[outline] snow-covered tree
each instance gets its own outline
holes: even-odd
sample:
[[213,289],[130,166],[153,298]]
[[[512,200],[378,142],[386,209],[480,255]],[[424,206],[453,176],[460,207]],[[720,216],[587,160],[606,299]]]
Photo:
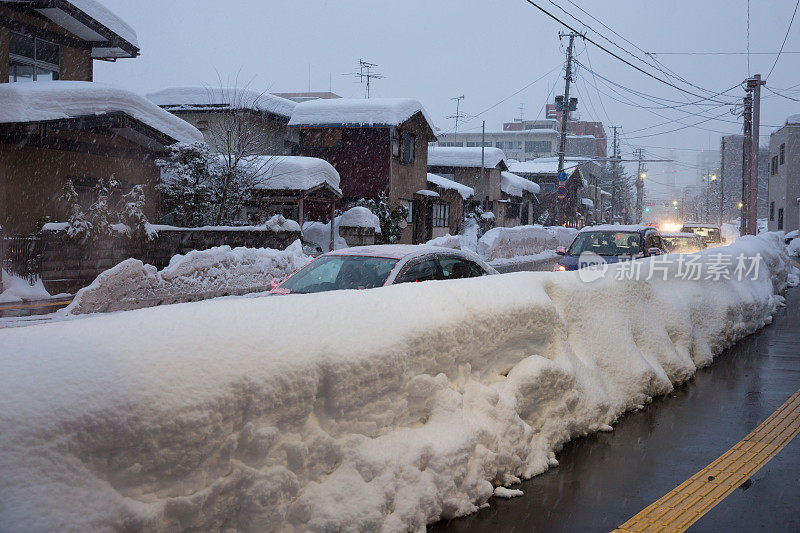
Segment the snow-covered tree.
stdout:
[[119,187],[119,183],[113,179],[99,180],[93,191],[95,200],[85,213],[78,200],[78,195],[71,181],[67,181],[61,198],[68,206],[70,214],[68,218],[66,231],[69,238],[84,240],[97,240],[112,237],[114,233],[113,224],[122,224],[128,227],[129,236],[149,241],[153,236],[149,229],[149,223],[144,212],[146,199],[143,185],[136,185],[126,194],[122,196],[122,204],[118,210],[112,197]]
[[128,193],[122,196],[122,208],[120,214],[120,222],[127,226],[130,236],[139,240],[144,241],[150,240],[155,236],[154,232],[150,229],[150,225],[145,212],[146,197],[143,185],[135,185]]
[[222,169],[218,156],[211,152],[207,144],[200,142],[196,143],[177,143],[169,147],[166,158],[155,161],[162,170],[162,179],[157,188],[161,195],[161,207],[164,214],[171,215],[174,224],[184,227],[197,227],[212,223],[216,216],[216,212],[212,188],[213,183],[219,179]]

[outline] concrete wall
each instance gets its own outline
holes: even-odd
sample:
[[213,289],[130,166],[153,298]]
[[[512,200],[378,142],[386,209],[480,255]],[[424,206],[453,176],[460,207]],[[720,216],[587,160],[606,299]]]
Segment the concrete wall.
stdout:
[[123,139],[108,135],[98,134],[91,136],[96,147],[104,147],[109,155],[98,155],[30,146],[18,146],[0,143],[0,223],[6,234],[17,234],[28,233],[35,230],[37,221],[48,215],[53,220],[65,220],[68,215],[66,206],[60,200],[64,185],[70,178],[88,178],[97,179],[113,177],[128,186],[144,184],[149,197],[147,215],[154,221],[159,207],[154,187],[160,175],[152,156]]
[[768,206],[774,202],[774,217],[768,219],[768,230],[773,231],[778,231],[779,209],[783,209],[783,226],[782,231],[792,231],[798,228],[800,221],[800,211],[798,207],[797,199],[800,195],[800,125],[786,125],[771,135],[769,161],[775,156],[779,157],[781,144],[785,144],[785,155],[784,164],[779,164],[776,175],[769,175],[768,194]]
[[[242,115],[242,122],[255,133],[256,147],[251,152],[263,155],[288,155],[287,141],[288,129],[287,131],[288,118],[279,117],[274,115],[261,116],[255,112],[248,112]],[[203,134],[205,140],[212,150],[224,153],[224,142],[223,133],[228,129],[225,125],[230,123],[231,118],[224,113],[218,112],[205,112],[175,111],[174,114],[198,128]]]
[[187,253],[193,250],[203,250],[218,246],[284,249],[300,237],[299,231],[291,232],[219,230],[202,230],[187,228],[179,229],[159,230],[157,238],[148,242],[140,242],[121,235],[105,241],[93,241],[83,242],[70,239],[64,231],[42,231],[42,279],[47,290],[52,294],[67,292],[73,293],[89,284],[102,272],[131,257],[155,266],[160,270],[167,266],[174,255]]

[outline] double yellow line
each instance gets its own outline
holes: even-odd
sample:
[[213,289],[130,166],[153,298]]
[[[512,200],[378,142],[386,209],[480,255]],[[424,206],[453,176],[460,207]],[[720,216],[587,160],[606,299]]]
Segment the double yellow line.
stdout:
[[800,431],[800,389],[760,425],[742,440],[702,470],[637,514],[614,531],[630,533],[647,532],[683,532],[754,474],[792,440]]

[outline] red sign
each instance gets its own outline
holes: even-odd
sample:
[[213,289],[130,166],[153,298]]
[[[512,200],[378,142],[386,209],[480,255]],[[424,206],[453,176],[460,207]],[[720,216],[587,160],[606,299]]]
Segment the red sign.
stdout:
[[556,188],[557,198],[561,199],[566,197],[567,193],[566,187],[562,186],[559,186]]

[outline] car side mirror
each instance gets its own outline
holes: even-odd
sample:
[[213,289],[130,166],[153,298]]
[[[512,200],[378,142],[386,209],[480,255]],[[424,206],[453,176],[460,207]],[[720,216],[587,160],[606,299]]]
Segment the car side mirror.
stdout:
[[283,279],[284,278],[275,278],[271,280],[270,285],[271,289],[275,289],[276,288],[282,283]]
[[721,242],[725,243],[726,241],[727,243],[727,239],[724,237],[722,237]]
[[649,256],[655,256],[662,255],[662,251],[660,248],[654,247],[650,247],[647,252]]
[[556,252],[557,255],[562,255],[560,256],[566,255],[566,248],[564,247],[558,247],[555,252]]

